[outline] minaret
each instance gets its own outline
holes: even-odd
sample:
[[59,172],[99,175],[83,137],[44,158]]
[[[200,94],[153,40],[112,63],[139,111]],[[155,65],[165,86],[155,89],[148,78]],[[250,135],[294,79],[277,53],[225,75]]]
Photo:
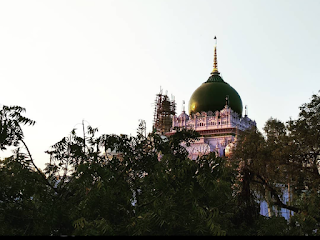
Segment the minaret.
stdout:
[[219,75],[220,73],[218,72],[217,55],[217,39],[215,35],[214,40],[215,40],[214,55],[214,60],[213,69],[211,73],[211,75]]

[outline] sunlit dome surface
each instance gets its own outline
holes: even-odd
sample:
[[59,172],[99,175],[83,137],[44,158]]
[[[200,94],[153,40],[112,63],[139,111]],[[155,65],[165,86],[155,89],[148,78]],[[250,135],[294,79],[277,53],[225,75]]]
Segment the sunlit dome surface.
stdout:
[[228,105],[232,110],[236,112],[242,117],[242,112],[243,108],[242,103],[240,96],[236,90],[223,80],[219,74],[214,74],[209,77],[209,79],[197,88],[193,93],[189,101],[189,113],[192,114],[199,112],[205,111],[206,112],[211,111],[213,112],[222,110],[225,106],[227,102],[228,97]]

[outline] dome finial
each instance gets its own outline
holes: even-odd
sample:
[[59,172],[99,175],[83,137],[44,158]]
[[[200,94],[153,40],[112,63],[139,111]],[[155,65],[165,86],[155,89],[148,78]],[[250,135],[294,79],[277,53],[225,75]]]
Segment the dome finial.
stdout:
[[212,70],[211,75],[216,74],[214,75],[219,74],[221,73],[218,72],[217,61],[217,40],[216,35],[214,38],[215,42],[214,53],[214,57],[213,72]]

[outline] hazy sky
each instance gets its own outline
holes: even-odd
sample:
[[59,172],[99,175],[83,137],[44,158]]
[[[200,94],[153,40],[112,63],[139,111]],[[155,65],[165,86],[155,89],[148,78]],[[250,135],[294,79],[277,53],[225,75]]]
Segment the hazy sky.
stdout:
[[[49,157],[44,151],[68,134],[75,127],[81,129],[81,121],[99,128],[99,133],[135,135],[140,118],[147,122],[147,132],[151,131],[153,118],[155,95],[162,89],[175,96],[178,115],[182,110],[182,101],[185,100],[187,107],[191,95],[195,89],[207,80],[212,70],[214,39],[215,34],[218,40],[218,67],[224,80],[237,90],[241,97],[243,104],[248,106],[248,116],[256,121],[260,130],[268,118],[273,117],[283,121],[297,117],[300,105],[310,100],[312,94],[317,93],[320,88],[319,80],[320,32],[320,0],[263,0],[216,0],[105,0],[101,1],[93,0],[84,1],[78,0],[38,0],[0,0],[0,57],[1,105],[18,105],[26,108],[26,116],[38,122],[32,127],[24,127],[26,142],[38,166],[43,168]],[[1,152],[0,157],[9,156],[11,152]]]

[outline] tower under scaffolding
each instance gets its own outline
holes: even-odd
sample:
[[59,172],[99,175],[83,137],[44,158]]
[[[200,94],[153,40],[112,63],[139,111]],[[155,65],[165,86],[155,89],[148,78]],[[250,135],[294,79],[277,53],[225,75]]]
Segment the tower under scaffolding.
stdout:
[[171,127],[172,127],[172,119],[173,117],[176,113],[176,104],[173,96],[171,96],[171,101],[167,94],[168,93],[162,94],[162,89],[160,89],[160,93],[156,95],[155,106],[154,115],[153,130],[162,134],[169,132]]

